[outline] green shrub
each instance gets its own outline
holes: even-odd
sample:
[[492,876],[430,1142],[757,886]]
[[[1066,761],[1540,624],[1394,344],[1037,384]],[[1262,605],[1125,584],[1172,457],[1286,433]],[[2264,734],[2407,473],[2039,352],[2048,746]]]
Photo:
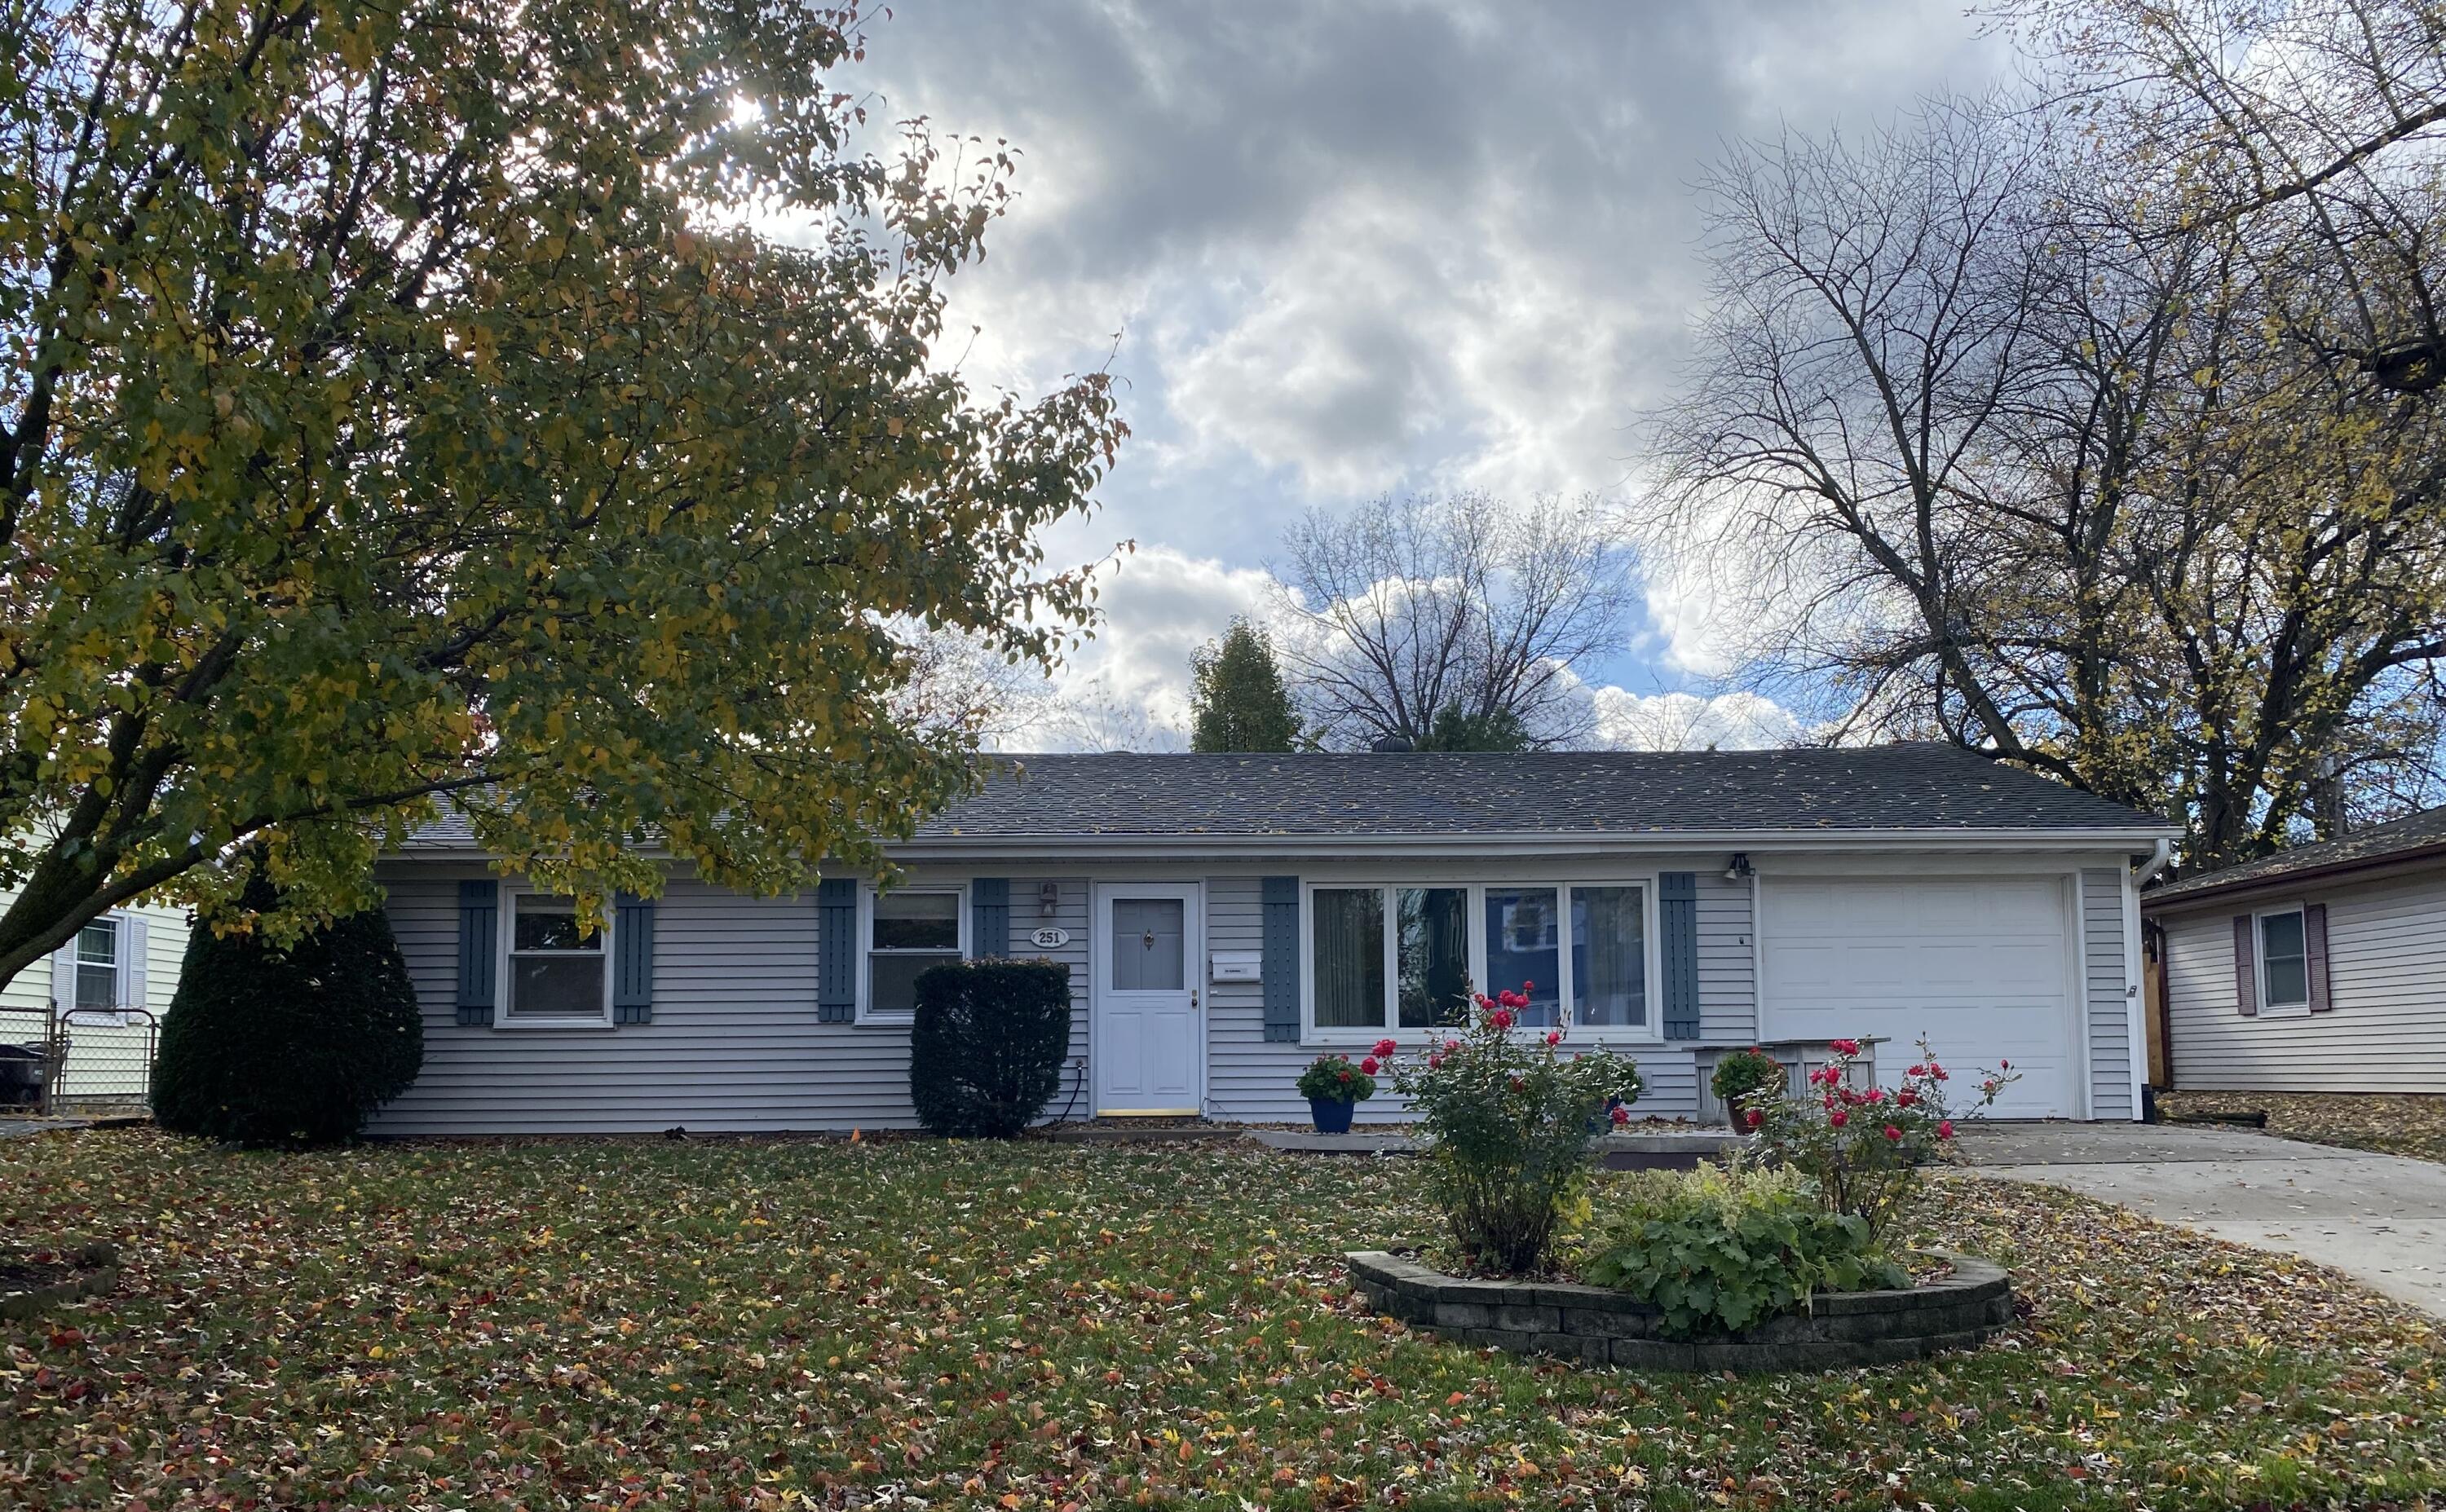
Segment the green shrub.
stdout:
[[935,966],[917,977],[910,1070],[911,1096],[920,1122],[934,1134],[954,1137],[1015,1137],[1040,1115],[1056,1092],[1068,1049],[1071,1011],[1068,966],[1051,961],[989,960]]
[[282,950],[247,934],[222,936],[201,926],[192,933],[174,999],[161,1023],[152,1084],[152,1105],[159,1123],[175,1131],[261,1147],[303,1147],[342,1142],[357,1134],[371,1112],[410,1087],[422,1067],[423,1027],[415,994],[386,914],[378,907],[341,919]]
[[1731,1114],[1752,1106],[1761,1092],[1780,1097],[1788,1089],[1788,1073],[1784,1067],[1761,1048],[1755,1047],[1729,1053],[1718,1062],[1709,1083],[1713,1093]]
[[1427,1141],[1425,1171],[1431,1195],[1444,1214],[1461,1256],[1475,1265],[1504,1274],[1533,1274],[1547,1263],[1566,1211],[1581,1194],[1590,1163],[1589,1139],[1609,1113],[1619,1125],[1643,1086],[1635,1064],[1608,1051],[1567,1052],[1562,1029],[1532,1031],[1516,1026],[1515,1016],[1530,1000],[1524,990],[1479,998],[1467,1022],[1420,1055],[1406,1054],[1394,1062],[1394,1084],[1409,1098]]
[[1792,1170],[1730,1170],[1704,1166],[1695,1172],[1658,1171],[1634,1174],[1576,1236],[1576,1270],[1584,1281],[1629,1293],[1663,1309],[1665,1330],[1677,1336],[1733,1331],[1805,1305],[1812,1293],[1909,1286],[1909,1274],[1875,1248],[1866,1223],[1855,1216],[1824,1212],[1808,1179]]

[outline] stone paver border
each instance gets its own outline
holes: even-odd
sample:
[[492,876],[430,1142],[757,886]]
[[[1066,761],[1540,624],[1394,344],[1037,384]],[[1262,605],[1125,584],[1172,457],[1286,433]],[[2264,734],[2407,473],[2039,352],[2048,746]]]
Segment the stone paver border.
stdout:
[[66,1259],[77,1272],[65,1280],[23,1290],[0,1290],[0,1318],[15,1320],[28,1318],[53,1306],[109,1292],[119,1280],[119,1251],[108,1241],[91,1241],[68,1251]]
[[1439,1272],[1409,1258],[1383,1251],[1360,1251],[1345,1256],[1353,1281],[1378,1311],[1458,1342],[1652,1371],[1755,1372],[1837,1369],[1898,1363],[1950,1350],[1974,1348],[2009,1325],[2015,1314],[2008,1275],[1992,1263],[1949,1252],[1929,1252],[1952,1265],[1951,1274],[1910,1289],[1828,1294],[1815,1297],[1808,1313],[1780,1316],[1727,1336],[1677,1339],[1664,1335],[1661,1309],[1612,1290],[1574,1283],[1470,1279]]

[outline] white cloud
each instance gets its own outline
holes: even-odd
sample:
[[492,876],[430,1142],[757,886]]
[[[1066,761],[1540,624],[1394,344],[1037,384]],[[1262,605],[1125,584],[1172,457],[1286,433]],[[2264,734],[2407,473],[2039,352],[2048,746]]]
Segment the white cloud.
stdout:
[[1800,732],[1800,724],[1791,713],[1770,700],[1753,693],[1738,692],[1706,697],[1680,691],[1642,696],[1609,685],[1594,690],[1597,743],[1605,748],[1631,750],[1759,749],[1788,745]]

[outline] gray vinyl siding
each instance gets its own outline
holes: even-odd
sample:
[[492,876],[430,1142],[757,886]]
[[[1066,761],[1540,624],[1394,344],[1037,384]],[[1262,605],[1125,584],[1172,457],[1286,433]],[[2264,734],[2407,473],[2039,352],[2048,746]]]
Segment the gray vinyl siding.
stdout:
[[2132,1017],[2136,999],[2127,994],[2129,980],[2122,874],[2102,868],[2080,872],[2083,983],[2092,1116],[2104,1119],[2133,1114]]
[[1702,869],[1697,873],[1699,991],[1703,1042],[1726,1043],[1754,1039],[1758,1033],[1754,928],[1754,887],[1751,880],[1726,881],[1720,870]]
[[[1058,899],[1054,915],[1048,919],[1042,912],[1041,894],[1043,879],[1014,877],[1011,882],[1010,956],[1018,959],[1048,959],[1070,966],[1072,1015],[1068,1055],[1057,1092],[1048,1108],[1048,1116],[1060,1117],[1067,1109],[1074,1116],[1085,1116],[1091,1111],[1092,1085],[1085,1077],[1090,1048],[1090,956],[1089,887],[1083,880],[1057,880]],[[1034,930],[1049,925],[1061,928],[1070,936],[1066,944],[1049,949],[1035,946],[1028,938]]]
[[[2163,916],[2173,1080],[2177,1090],[2446,1092],[2446,870],[2435,874],[2305,892]],[[2324,903],[2327,911],[2331,1011],[2314,1016],[2302,1009],[2263,1010],[2253,1017],[2237,1013],[2232,916],[2298,902]]]

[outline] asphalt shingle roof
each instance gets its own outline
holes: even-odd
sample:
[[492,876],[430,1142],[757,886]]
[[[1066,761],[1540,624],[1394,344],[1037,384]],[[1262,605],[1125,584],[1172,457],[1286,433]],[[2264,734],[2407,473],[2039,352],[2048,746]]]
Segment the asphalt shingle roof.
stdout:
[[2290,848],[2260,859],[2204,873],[2146,890],[2144,900],[2150,904],[2277,880],[2296,872],[2384,860],[2395,855],[2446,846],[2446,805],[2419,812],[2405,818],[2347,834],[2332,841]]
[[[920,843],[1181,836],[1358,838],[1393,835],[1609,834],[1657,836],[1703,831],[2119,831],[2173,830],[2163,820],[1942,744],[1917,742],[1871,747],[1753,752],[1289,755],[1067,754],[1004,756],[982,792],[936,815],[916,832]],[[464,820],[455,815],[416,834],[408,850],[464,849],[471,842]]]
[[1588,752],[1517,754],[1068,755],[1011,756],[1022,776],[997,775],[983,793],[943,812],[919,830],[920,838],[1112,835],[1342,835],[1625,832],[1758,830],[2129,830],[2164,828],[2156,818],[1933,742],[1861,748],[1669,753]]

